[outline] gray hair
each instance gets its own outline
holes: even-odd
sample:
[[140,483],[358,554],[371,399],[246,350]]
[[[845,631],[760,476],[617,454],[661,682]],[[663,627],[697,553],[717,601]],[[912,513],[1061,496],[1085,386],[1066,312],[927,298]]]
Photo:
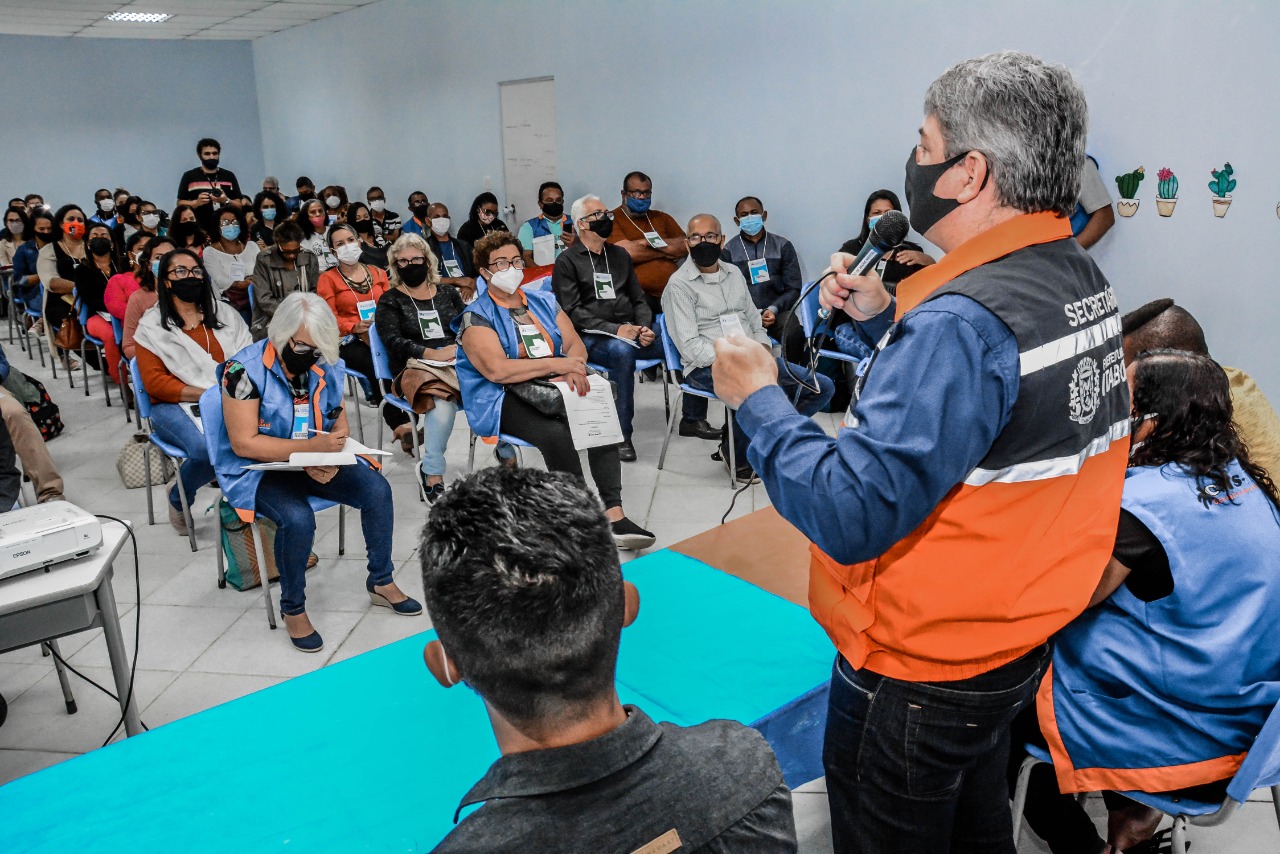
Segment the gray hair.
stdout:
[[581,219],[584,214],[585,205],[591,201],[602,201],[599,197],[593,194],[587,194],[573,202],[570,209],[570,216],[575,224],[575,228],[577,228],[577,224]]
[[388,274],[390,286],[394,288],[403,284],[396,261],[405,250],[410,247],[415,247],[422,251],[425,257],[425,263],[428,268],[427,282],[433,285],[439,286],[440,278],[437,259],[426,240],[420,234],[405,232],[389,247],[387,254],[388,262]]
[[1083,91],[1066,66],[1048,63],[1024,52],[1002,51],[957,63],[931,84],[925,97],[924,114],[934,116],[940,124],[947,159],[973,150],[985,155],[1000,203],[1023,212],[1053,211],[1068,217],[1077,205],[1087,129],[1087,106]]
[[282,352],[294,335],[304,326],[315,343],[324,361],[330,365],[336,365],[339,359],[339,333],[336,317],[327,302],[315,293],[296,291],[285,297],[276,309],[267,329],[268,338],[278,353]]
[[269,176],[264,177],[263,182],[264,184],[268,184],[274,187],[278,190],[280,185],[278,179],[274,176],[267,175]]

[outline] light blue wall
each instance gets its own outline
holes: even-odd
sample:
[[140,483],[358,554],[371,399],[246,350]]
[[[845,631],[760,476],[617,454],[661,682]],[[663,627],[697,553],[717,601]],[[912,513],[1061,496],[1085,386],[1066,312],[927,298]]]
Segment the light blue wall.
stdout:
[[195,141],[208,134],[221,140],[224,162],[248,188],[260,189],[263,162],[252,48],[248,41],[180,41],[0,36],[0,113],[4,118],[4,133],[0,135],[0,192],[7,198],[39,191],[50,205],[74,202],[90,207],[95,188],[122,186],[168,209],[173,206],[180,173],[196,165]]
[[[288,185],[298,173],[345,184],[354,195],[379,182],[401,212],[407,191],[418,187],[449,203],[457,220],[488,174],[502,196],[498,81],[548,75],[556,77],[560,178],[570,199],[591,190],[614,202],[624,172],[642,168],[655,178],[655,205],[683,219],[704,208],[725,217],[738,196],[763,195],[775,229],[795,240],[809,274],[823,267],[828,253],[854,232],[866,193],[882,185],[899,191],[928,83],[954,61],[998,49],[1021,48],[1071,66],[1090,96],[1091,144],[1107,179],[1142,164],[1147,170],[1138,217],[1121,221],[1095,252],[1127,309],[1158,296],[1173,296],[1203,319],[1216,357],[1253,372],[1273,398],[1280,402],[1276,339],[1280,253],[1280,162],[1275,153],[1277,122],[1271,88],[1280,77],[1280,4],[1247,0],[1216,8],[1191,0],[1153,4],[1107,0],[972,0],[968,2],[766,2],[762,0],[528,3],[493,0],[386,1],[258,40],[253,46],[266,166]],[[1241,182],[1226,220],[1213,219],[1206,181],[1228,159]],[[1182,200],[1173,219],[1159,219],[1155,210],[1155,171],[1168,164],[1180,175]]]

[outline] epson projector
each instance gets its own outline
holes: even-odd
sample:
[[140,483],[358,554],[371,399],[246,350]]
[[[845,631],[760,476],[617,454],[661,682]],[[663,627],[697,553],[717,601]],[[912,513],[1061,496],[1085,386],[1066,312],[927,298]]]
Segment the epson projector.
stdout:
[[102,544],[102,534],[100,522],[95,516],[66,501],[53,501],[0,514],[0,579],[6,578],[84,556],[100,548]]

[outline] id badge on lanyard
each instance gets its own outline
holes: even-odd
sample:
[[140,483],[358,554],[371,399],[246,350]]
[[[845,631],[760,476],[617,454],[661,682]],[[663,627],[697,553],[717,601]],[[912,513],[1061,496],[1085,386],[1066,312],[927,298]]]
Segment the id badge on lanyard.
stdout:
[[602,300],[611,300],[616,298],[616,290],[610,273],[597,273],[594,273],[594,283],[596,298]]
[[518,335],[524,345],[529,358],[541,358],[550,357],[552,353],[550,346],[536,326],[532,324],[517,323]]
[[754,285],[770,281],[770,277],[767,266],[767,260],[764,258],[753,260],[748,259],[748,270],[750,278],[750,283]]
[[229,271],[232,281],[244,281],[246,274],[246,268],[242,259],[238,256],[231,259]]
[[358,316],[362,322],[368,322],[373,320],[376,312],[376,302],[370,298],[369,300],[358,300],[357,303]]
[[656,231],[648,231],[643,233],[644,238],[651,247],[655,249],[665,248],[669,245],[663,239]]
[[457,259],[444,258],[443,261],[447,277],[454,278],[459,278],[463,276],[463,272]]
[[728,337],[735,334],[741,335],[745,334],[740,318],[736,313],[720,315],[719,320],[723,336]]
[[433,309],[417,309],[418,322],[423,339],[428,341],[444,337],[438,311]]
[[310,437],[310,406],[308,401],[304,400],[300,402],[295,398],[294,407],[292,439],[306,439]]

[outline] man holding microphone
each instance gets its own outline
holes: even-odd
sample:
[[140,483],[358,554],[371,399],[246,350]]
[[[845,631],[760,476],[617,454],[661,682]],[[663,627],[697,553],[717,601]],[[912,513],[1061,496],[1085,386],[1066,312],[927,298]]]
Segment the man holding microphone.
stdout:
[[793,409],[778,385],[775,362],[752,341],[720,339],[713,371],[718,396],[733,407],[751,440],[749,457],[778,511],[811,539],[810,608],[839,650],[833,673],[824,754],[835,847],[839,852],[1014,852],[1006,776],[1009,723],[1032,698],[1049,659],[1046,640],[1085,608],[1111,555],[1128,452],[1129,406],[1115,297],[1099,269],[1071,238],[1069,216],[1077,198],[1087,121],[1084,95],[1066,68],[1008,51],[959,63],[930,85],[922,128],[906,165],[906,193],[912,226],[948,254],[901,284],[895,301],[875,275],[848,276],[854,257],[838,252],[822,285],[822,304],[858,321],[839,331],[841,349],[854,350],[859,333],[877,349],[861,367],[857,393],[836,439]]

